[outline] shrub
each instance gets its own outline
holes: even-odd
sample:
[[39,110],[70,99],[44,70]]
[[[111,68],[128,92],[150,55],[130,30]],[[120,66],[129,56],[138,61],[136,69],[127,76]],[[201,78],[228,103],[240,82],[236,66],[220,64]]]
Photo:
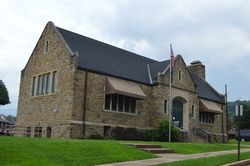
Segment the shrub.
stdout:
[[93,134],[89,136],[89,139],[103,139],[103,137],[99,134]]
[[151,129],[152,130],[146,130],[144,133],[144,140],[147,141],[158,141],[160,136],[160,134],[159,130],[155,130]]
[[111,134],[111,135],[113,139],[128,140],[143,140],[144,138],[144,133],[140,131],[135,128],[128,128],[116,127],[112,129]]

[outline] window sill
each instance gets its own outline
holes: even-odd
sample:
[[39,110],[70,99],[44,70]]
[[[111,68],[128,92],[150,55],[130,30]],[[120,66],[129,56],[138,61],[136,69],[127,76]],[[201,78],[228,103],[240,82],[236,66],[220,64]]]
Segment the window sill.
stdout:
[[208,123],[202,122],[197,122],[202,125],[207,125],[214,126],[216,124],[212,123]]
[[31,98],[34,98],[47,96],[51,96],[56,94],[56,92],[52,93],[44,94],[41,95],[31,96]]
[[118,113],[128,115],[133,115],[133,116],[137,115],[137,110],[136,113],[132,113],[122,112],[117,111],[105,110],[105,109],[102,111],[107,112],[114,113]]

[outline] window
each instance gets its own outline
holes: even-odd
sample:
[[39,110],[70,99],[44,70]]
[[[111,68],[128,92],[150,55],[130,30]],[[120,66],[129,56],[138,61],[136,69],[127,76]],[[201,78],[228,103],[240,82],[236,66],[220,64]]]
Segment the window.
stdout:
[[55,93],[57,86],[56,87],[57,79],[57,71],[53,71],[53,72],[46,73],[41,75],[35,76],[32,77],[32,96],[37,96],[51,93]]
[[46,85],[45,92],[46,94],[49,93],[50,81],[50,73],[47,73],[46,76]]
[[124,96],[123,95],[119,95],[118,109],[119,112],[123,112],[124,104]]
[[214,118],[215,114],[210,112],[200,112],[199,116],[199,120],[200,122],[214,124]]
[[32,79],[32,96],[35,96],[36,94],[35,95],[36,91],[36,77],[35,75]]
[[112,111],[116,111],[117,109],[117,99],[118,95],[114,94],[112,96]]
[[27,127],[26,130],[26,134],[25,132],[26,137],[30,137],[31,135],[31,127]]
[[37,95],[41,95],[42,87],[42,75],[39,75],[38,78],[38,82],[37,91]]
[[109,137],[111,134],[111,127],[109,126],[104,126],[104,132],[103,136],[105,137]]
[[45,79],[46,75],[47,74],[43,74],[42,77],[42,89],[41,94],[45,94],[46,86],[46,77]]
[[136,99],[131,97],[126,96],[117,94],[106,94],[105,97],[105,105],[104,107],[106,111],[116,111],[120,112],[131,113],[135,114],[136,112]]
[[125,101],[124,106],[125,104],[124,108],[125,107],[124,111],[127,113],[129,113],[129,109],[130,105],[129,107],[130,102],[130,98],[126,96],[125,95],[124,103]]
[[190,116],[192,118],[196,117],[195,116],[195,107],[196,106],[192,105]]
[[110,94],[106,94],[105,97],[105,110],[110,110],[111,94],[110,96]]
[[56,88],[57,78],[57,71],[54,71],[52,74],[52,81],[51,85],[52,83],[51,88],[51,92],[54,93]]
[[163,111],[166,115],[168,112],[168,100],[164,100],[163,107]]
[[130,109],[131,107],[130,111],[131,113],[135,113],[136,112],[135,108],[136,102],[135,98],[130,98]]
[[179,70],[178,75],[178,80],[181,81],[182,79],[182,72],[183,71]]
[[49,42],[50,41],[46,40],[44,46],[44,52],[46,55],[49,51]]
[[41,137],[42,135],[42,127],[35,127],[34,132],[34,137]]

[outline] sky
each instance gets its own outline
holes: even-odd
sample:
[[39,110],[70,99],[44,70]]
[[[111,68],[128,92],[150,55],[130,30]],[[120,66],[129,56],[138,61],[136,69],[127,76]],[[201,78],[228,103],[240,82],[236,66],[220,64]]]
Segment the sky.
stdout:
[[217,89],[220,93],[224,93],[226,83],[228,88],[228,101],[239,99],[244,100],[250,100],[250,20],[250,1],[246,0],[149,0],[81,0],[76,1],[68,0],[45,0],[41,1],[15,0],[0,0],[0,18],[1,22],[0,31],[0,79],[3,80],[9,92],[11,104],[4,106],[0,106],[0,114],[12,115],[16,115],[18,100],[20,74],[28,60],[47,22],[51,21],[57,26],[110,44],[159,61],[169,59],[170,53],[170,42],[173,46],[174,54],[181,54],[188,66],[193,60],[200,60],[206,67],[206,80]]

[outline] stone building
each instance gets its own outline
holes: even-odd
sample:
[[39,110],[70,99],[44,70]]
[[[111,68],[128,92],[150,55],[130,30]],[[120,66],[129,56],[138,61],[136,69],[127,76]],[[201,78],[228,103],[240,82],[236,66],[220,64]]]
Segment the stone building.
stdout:
[[[98,134],[103,135],[111,128],[116,126],[127,128],[134,127],[141,130],[156,128],[158,119],[168,119],[169,113],[169,60],[160,62],[104,43],[55,26],[52,22],[48,22],[35,47],[26,65],[21,73],[20,87],[16,127],[18,135],[26,135],[38,137],[71,138],[87,137]],[[173,122],[175,126],[188,133],[192,138],[198,135],[204,138],[222,139],[226,133],[225,122],[225,105],[224,96],[220,94],[206,81],[205,74],[205,66],[199,61],[194,61],[187,67],[181,55],[176,55],[174,61],[174,66],[172,90],[173,96]]]

